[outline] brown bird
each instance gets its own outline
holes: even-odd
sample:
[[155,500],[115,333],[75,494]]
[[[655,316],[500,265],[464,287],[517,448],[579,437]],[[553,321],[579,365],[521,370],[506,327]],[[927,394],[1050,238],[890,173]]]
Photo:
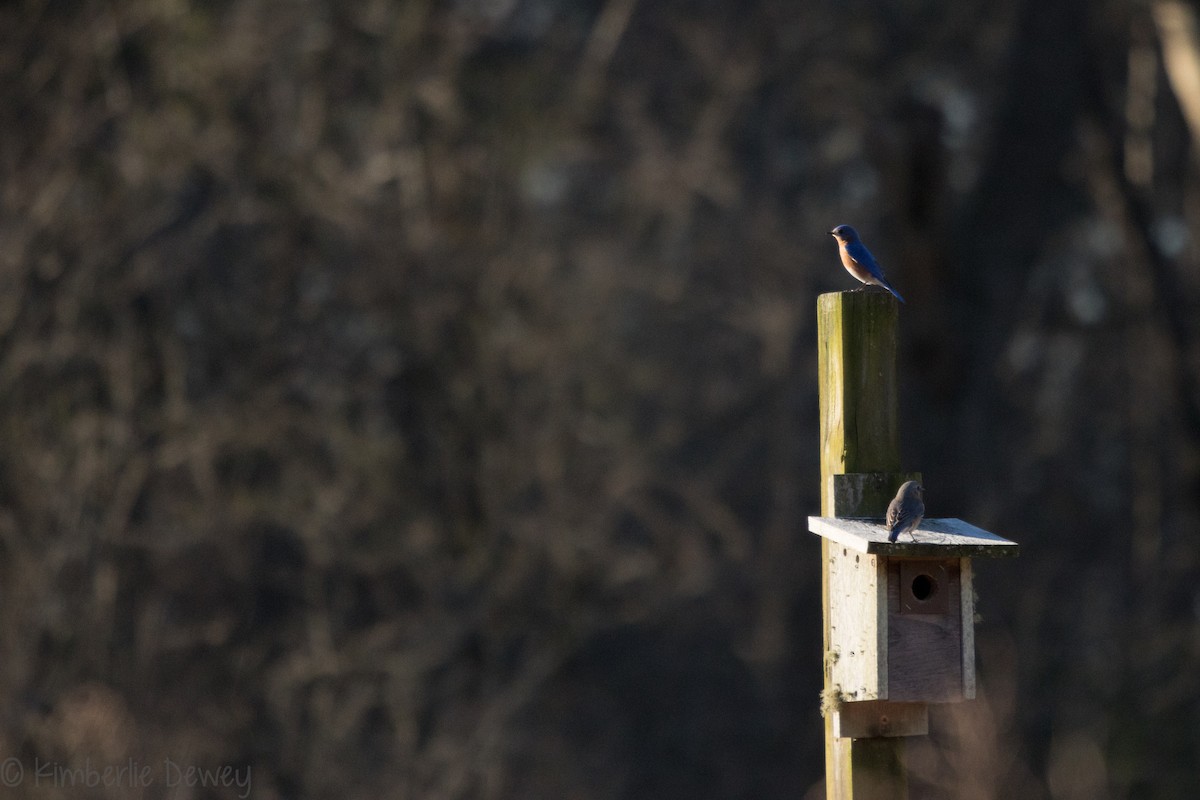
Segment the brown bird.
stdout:
[[914,531],[922,521],[925,509],[923,500],[925,488],[916,481],[907,481],[899,489],[895,497],[888,506],[885,522],[889,532],[889,542],[896,542],[901,533],[908,532],[915,542]]

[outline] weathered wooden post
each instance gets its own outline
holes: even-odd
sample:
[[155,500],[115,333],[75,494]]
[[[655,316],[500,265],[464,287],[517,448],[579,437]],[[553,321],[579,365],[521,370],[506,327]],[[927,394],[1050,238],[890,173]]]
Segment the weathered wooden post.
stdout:
[[900,483],[921,476],[900,471],[896,356],[898,304],[890,295],[872,290],[823,294],[818,299],[818,342],[822,492],[822,516],[809,518],[810,529],[822,537],[826,774],[827,797],[831,800],[890,800],[908,797],[903,737],[928,733],[928,703],[972,699],[975,691],[971,556],[1016,555],[1017,545],[955,519],[926,519],[912,541],[889,543],[881,520]]

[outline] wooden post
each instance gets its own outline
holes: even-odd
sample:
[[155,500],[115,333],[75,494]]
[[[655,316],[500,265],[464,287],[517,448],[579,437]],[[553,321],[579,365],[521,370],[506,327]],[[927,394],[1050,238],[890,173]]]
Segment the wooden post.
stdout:
[[[889,294],[870,290],[822,294],[818,299],[818,350],[822,499],[822,516],[883,517],[891,494],[870,487],[895,487],[889,477],[900,469],[896,356],[899,305]],[[846,738],[835,735],[832,712],[825,715],[826,789],[829,800],[899,800],[908,796],[903,737]],[[830,665],[830,542],[822,537],[822,585],[826,699],[833,698],[839,688],[832,684]],[[834,475],[863,474],[861,491],[835,490]]]

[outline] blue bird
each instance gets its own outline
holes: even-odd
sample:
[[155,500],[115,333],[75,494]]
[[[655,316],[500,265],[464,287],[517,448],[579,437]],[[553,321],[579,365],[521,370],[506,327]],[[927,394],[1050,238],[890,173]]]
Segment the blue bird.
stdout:
[[880,267],[871,253],[861,241],[857,232],[849,225],[839,225],[829,232],[838,242],[842,264],[849,273],[864,285],[871,284],[882,287],[896,297],[901,303],[905,302],[903,298],[891,285],[884,276]]

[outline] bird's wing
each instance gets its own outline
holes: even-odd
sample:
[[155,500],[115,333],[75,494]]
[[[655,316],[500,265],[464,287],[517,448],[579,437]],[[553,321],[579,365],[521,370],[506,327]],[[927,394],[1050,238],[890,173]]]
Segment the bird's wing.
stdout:
[[886,519],[887,527],[889,531],[906,529],[918,522],[923,515],[923,507],[896,500],[888,507]]
[[889,530],[895,529],[900,519],[901,511],[901,503],[897,500],[893,500],[887,509],[886,518],[886,525]]
[[846,250],[852,259],[867,270],[872,276],[882,280],[883,276],[880,268],[869,250],[860,242],[853,242],[845,245]]

